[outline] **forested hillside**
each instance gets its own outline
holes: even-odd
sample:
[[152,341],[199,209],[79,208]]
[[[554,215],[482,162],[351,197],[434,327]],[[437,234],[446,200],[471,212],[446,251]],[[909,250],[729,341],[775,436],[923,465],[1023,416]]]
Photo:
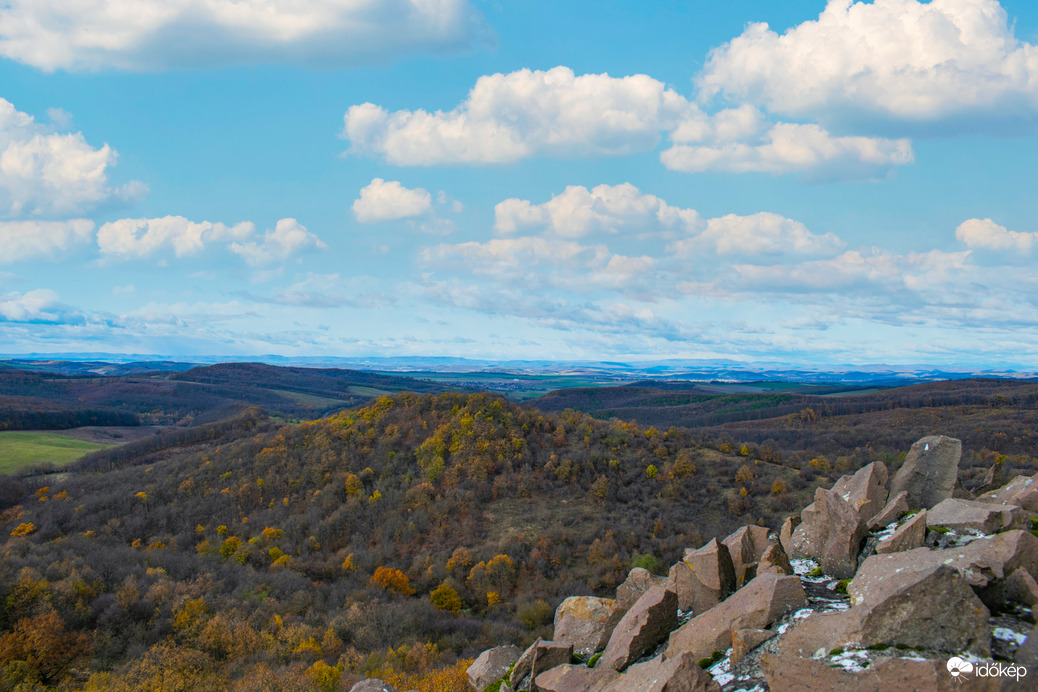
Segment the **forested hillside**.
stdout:
[[[259,432],[269,424],[258,412],[210,435],[151,453],[104,473],[75,473],[66,482],[32,489],[3,513],[5,542],[0,577],[0,666],[5,684],[19,680],[100,689],[138,689],[166,679],[167,690],[211,686],[255,690],[277,679],[282,689],[308,689],[321,680],[408,671],[416,676],[400,688],[435,689],[436,670],[500,641],[528,642],[550,623],[555,605],[565,595],[614,589],[634,563],[656,569],[678,558],[682,550],[748,521],[773,525],[812,490],[806,475],[740,450],[710,448],[687,431],[595,420],[584,414],[542,415],[489,395],[399,395],[316,422]],[[18,664],[29,638],[48,631],[44,659]]]

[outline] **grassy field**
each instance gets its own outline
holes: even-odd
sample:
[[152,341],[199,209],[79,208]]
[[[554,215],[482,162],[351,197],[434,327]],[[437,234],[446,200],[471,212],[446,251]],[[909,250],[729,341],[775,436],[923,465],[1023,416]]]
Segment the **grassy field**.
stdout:
[[67,436],[45,432],[9,432],[0,432],[0,473],[9,473],[25,467],[47,462],[62,465],[72,462],[90,452],[109,446],[102,444],[78,440]]

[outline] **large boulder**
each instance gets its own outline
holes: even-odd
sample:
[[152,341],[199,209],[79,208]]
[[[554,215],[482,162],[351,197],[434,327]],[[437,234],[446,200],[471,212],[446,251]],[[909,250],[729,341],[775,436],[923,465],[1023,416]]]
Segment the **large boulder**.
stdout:
[[683,560],[672,567],[666,585],[677,594],[679,607],[683,611],[698,614],[707,610],[728,597],[736,588],[735,569],[728,548],[713,538],[709,543],[696,550],[687,551]]
[[750,628],[732,630],[732,647],[730,657],[731,665],[735,665],[748,653],[777,634],[775,631],[762,629]]
[[839,578],[849,578],[854,574],[862,541],[867,533],[867,523],[855,508],[839,494],[819,487],[815,494],[815,501],[801,512],[802,522],[793,533],[790,556],[794,558],[813,557],[826,573]]
[[555,611],[553,641],[572,645],[575,653],[587,656],[603,649],[608,641],[613,628],[622,616],[614,600],[587,596],[576,596],[565,599]]
[[786,554],[790,554],[793,534],[802,521],[801,516],[798,514],[786,518],[781,527],[779,533],[779,541]]
[[947,671],[946,659],[930,659],[881,657],[873,664],[863,670],[853,671],[831,667],[825,661],[766,653],[761,658],[761,670],[771,692],[803,692],[807,690],[838,690],[842,692],[879,692],[909,690],[924,692],[951,692],[956,689],[965,692],[995,692],[1001,688],[1001,681],[996,678],[983,678],[970,676],[969,680],[951,678]]
[[565,664],[538,674],[534,683],[541,692],[603,692],[610,682],[621,676],[615,671],[598,668],[589,668],[583,665]]
[[466,671],[469,683],[479,692],[492,683],[503,677],[508,668],[517,661],[521,653],[520,648],[513,646],[500,646],[482,652],[469,667]]
[[379,679],[372,678],[360,681],[351,687],[350,692],[397,692],[395,687]]
[[732,646],[732,629],[764,629],[784,616],[808,605],[805,594],[798,577],[772,574],[764,574],[756,577],[724,601],[713,608],[695,617],[670,634],[666,652],[667,657],[677,656],[683,652],[691,652],[696,661],[713,655],[714,651],[724,651]]
[[722,544],[728,549],[734,568],[736,580],[736,588],[740,587],[749,579],[756,575],[755,567],[763,553],[771,543],[768,538],[769,530],[765,527],[747,525],[737,530],[723,540]]
[[960,440],[941,435],[924,437],[913,444],[902,465],[891,480],[889,492],[892,497],[903,491],[907,492],[907,499],[910,509],[932,508],[940,502],[953,496],[956,485],[959,462],[961,458],[962,446]]
[[975,540],[964,546],[939,550],[920,548],[891,554],[871,556],[864,561],[848,587],[853,603],[863,600],[876,583],[888,577],[892,573],[902,573],[927,570],[934,566],[944,564],[954,567],[974,589],[980,590],[1004,579],[1021,566],[1032,576],[1038,575],[1038,538],[1026,531],[1012,530]]
[[874,462],[863,467],[853,475],[841,477],[830,490],[853,507],[865,523],[882,510],[887,500],[887,490],[888,472],[886,466],[881,462]]
[[776,543],[769,546],[760,557],[757,565],[756,572],[757,575],[771,573],[786,575],[792,575],[794,572],[787,556],[780,543]]
[[896,529],[894,533],[880,540],[876,547],[876,553],[883,554],[905,551],[921,547],[925,544],[927,524],[927,510],[922,510]]
[[1029,512],[1038,513],[1038,473],[1033,476],[1018,476],[1014,478],[1006,485],[993,491],[982,494],[976,499],[979,501],[994,504],[1013,505],[1018,506]]
[[672,657],[658,656],[642,663],[632,665],[623,676],[614,680],[605,688],[603,692],[720,692],[721,687],[711,676],[698,665],[697,661],[689,652]]
[[644,568],[636,567],[631,570],[625,581],[618,586],[616,592],[616,606],[621,614],[629,608],[648,590],[665,582],[667,578],[654,576]]
[[677,625],[678,598],[674,592],[662,586],[656,586],[645,593],[624,616],[614,629],[607,645],[596,666],[621,671],[644,654],[657,646]]
[[958,572],[948,565],[935,565],[925,570],[907,571],[890,571],[857,598],[849,610],[815,614],[801,621],[785,633],[780,645],[782,654],[808,657],[852,644],[868,648],[878,646],[917,648],[961,654],[967,652],[982,656],[990,656],[991,638],[988,622],[991,613]]
[[510,686],[514,689],[519,689],[526,678],[530,678],[531,684],[529,688],[533,692],[538,692],[535,680],[540,673],[570,662],[573,650],[571,645],[566,645],[538,638],[520,657],[513,667],[509,680]]
[[948,498],[940,502],[930,510],[927,519],[928,526],[940,526],[954,530],[962,530],[967,529],[992,534],[1005,529],[1022,527],[1025,519],[1023,511],[1015,505],[996,504],[952,498]]

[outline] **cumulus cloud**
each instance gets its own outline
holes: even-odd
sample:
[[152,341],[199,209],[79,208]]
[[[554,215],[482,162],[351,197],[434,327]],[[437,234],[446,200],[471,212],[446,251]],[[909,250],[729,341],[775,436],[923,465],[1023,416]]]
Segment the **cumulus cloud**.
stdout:
[[1038,244],[1038,233],[1011,231],[988,218],[982,219],[973,218],[965,221],[957,227],[955,232],[956,238],[970,248],[1029,253],[1033,245]]
[[343,136],[350,140],[352,153],[380,155],[396,165],[430,165],[448,163],[490,164],[513,161],[535,155],[554,156],[616,155],[651,149],[658,143],[661,131],[674,128],[696,107],[659,81],[643,74],[616,78],[605,74],[575,75],[571,69],[561,66],[545,71],[524,70],[480,77],[464,102],[452,111],[401,110],[391,113],[371,102],[351,107],[345,114]]
[[[517,198],[506,199],[495,207],[495,229],[499,234],[510,235],[527,228],[539,228],[549,237],[576,239],[595,233],[630,233],[639,237],[656,236],[671,239],[667,251],[681,258],[705,251],[721,255],[793,254],[822,254],[838,251],[844,243],[832,233],[814,234],[803,224],[774,213],[764,212],[746,216],[730,215],[705,220],[695,209],[677,207],[652,194],[644,193],[629,182],[614,186],[600,185],[590,190],[582,186],[568,186],[564,192],[541,204]],[[541,241],[546,247],[550,243],[541,237]]]
[[0,55],[47,71],[116,69],[137,71],[263,63],[291,63],[341,67],[386,60],[400,55],[461,50],[489,36],[481,18],[468,0],[177,0],[10,0],[0,7]]
[[141,195],[145,189],[142,183],[133,182],[121,187],[110,187],[106,171],[116,163],[117,154],[108,144],[96,149],[88,144],[81,133],[58,133],[34,120],[32,116],[16,110],[12,103],[0,97],[0,216],[48,216],[73,214],[87,210],[111,199],[133,199]]
[[242,243],[237,242],[230,244],[231,251],[243,257],[248,264],[254,266],[262,266],[285,260],[292,255],[308,249],[326,249],[327,245],[293,218],[285,218],[278,221],[274,229],[266,232],[261,240]]
[[103,224],[98,233],[97,240],[101,253],[106,256],[128,259],[149,257],[163,250],[172,248],[177,258],[201,252],[208,243],[242,240],[254,234],[255,226],[250,222],[243,222],[231,226],[207,221],[193,222],[181,216],[168,216],[160,218],[123,219]]
[[704,98],[720,93],[731,99],[764,105],[769,111],[790,116],[842,120],[858,118],[863,113],[896,121],[930,122],[978,115],[997,118],[1021,114],[1031,119],[1038,99],[1038,46],[1015,39],[1005,11],[996,0],[877,0],[872,3],[830,0],[817,20],[805,22],[780,35],[761,22],[748,25],[742,34],[714,50],[696,81]]
[[0,295],[0,321],[15,322],[57,322],[62,320],[62,316],[65,310],[59,302],[59,296],[55,291],[48,289],[38,289],[22,293],[14,292]]
[[568,186],[563,193],[542,204],[536,205],[527,200],[510,198],[495,206],[495,231],[508,235],[524,227],[542,227],[562,237],[579,238],[594,232],[614,233],[623,230],[656,230],[663,228],[695,229],[701,223],[696,210],[673,207],[654,195],[643,193],[630,182],[614,186],[600,185],[590,190],[582,186]]
[[716,141],[705,144],[677,144],[661,153],[661,161],[668,169],[691,173],[712,170],[729,172],[802,173],[812,177],[859,178],[879,177],[895,166],[911,163],[915,159],[910,140],[854,136],[834,137],[826,130],[815,124],[778,123],[756,136],[750,136],[748,141]]
[[371,183],[360,190],[359,196],[352,205],[353,213],[359,222],[368,223],[380,221],[395,220],[428,214],[432,208],[432,197],[429,192],[422,188],[409,189],[397,181],[387,181],[381,178],[374,178]]
[[748,104],[709,114],[661,82],[643,74],[620,77],[598,74],[575,75],[571,69],[560,66],[547,71],[525,70],[480,77],[464,102],[451,111],[404,110],[392,112],[370,103],[353,106],[345,114],[343,136],[351,141],[350,153],[378,155],[396,165],[430,165],[448,163],[490,164],[508,162],[535,156],[566,157],[629,154],[653,149],[667,132],[675,145],[660,156],[667,168],[688,172],[712,170],[784,173],[822,169],[849,177],[875,177],[890,168],[913,160],[909,141],[864,137],[835,137],[816,125],[770,124],[759,110]]
[[43,221],[0,221],[0,264],[7,264],[24,260],[55,256],[75,245],[90,242],[95,223],[85,219],[74,220],[53,222]]
[[179,215],[159,218],[122,219],[104,224],[98,231],[97,240],[101,254],[107,258],[118,259],[147,258],[171,249],[177,258],[197,254],[213,244],[225,244],[232,253],[240,255],[249,265],[260,266],[286,259],[293,254],[310,248],[323,248],[328,247],[293,218],[280,219],[273,230],[268,230],[261,239],[253,240],[256,226],[249,221],[231,225],[206,221],[194,222]]
[[768,211],[741,217],[733,214],[707,220],[704,229],[694,236],[676,241],[667,248],[681,258],[706,250],[721,255],[748,255],[790,253],[809,255],[834,252],[843,247],[844,242],[831,233],[820,235],[813,233],[802,223]]

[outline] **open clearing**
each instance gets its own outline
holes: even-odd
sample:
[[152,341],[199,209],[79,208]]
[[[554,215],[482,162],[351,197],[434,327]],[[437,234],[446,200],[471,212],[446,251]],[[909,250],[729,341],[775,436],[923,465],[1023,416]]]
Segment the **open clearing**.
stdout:
[[104,444],[75,439],[68,436],[49,432],[35,432],[7,431],[0,433],[0,473],[10,473],[25,467],[48,462],[57,465],[64,465],[76,460],[90,452],[111,446]]

